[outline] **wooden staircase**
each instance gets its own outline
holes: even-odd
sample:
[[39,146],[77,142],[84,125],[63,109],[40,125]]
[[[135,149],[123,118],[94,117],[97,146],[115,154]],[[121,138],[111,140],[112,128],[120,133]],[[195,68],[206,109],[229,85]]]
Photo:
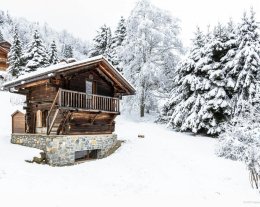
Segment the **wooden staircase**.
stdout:
[[49,112],[47,118],[47,135],[59,135],[61,131],[62,131],[64,126],[68,120],[70,118],[71,114],[69,110],[63,110],[59,108],[58,99],[60,91],[61,90],[59,90],[52,104]]
[[50,117],[52,121],[51,121],[49,129],[47,132],[48,135],[58,135],[62,132],[65,125],[69,120],[72,114],[73,113],[68,110],[56,109],[54,115]]

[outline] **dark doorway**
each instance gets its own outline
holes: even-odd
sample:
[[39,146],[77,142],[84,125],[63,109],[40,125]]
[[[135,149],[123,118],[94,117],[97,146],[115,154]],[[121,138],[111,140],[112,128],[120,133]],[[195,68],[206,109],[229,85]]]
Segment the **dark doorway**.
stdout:
[[89,160],[93,159],[97,159],[98,151],[99,150],[84,150],[82,151],[76,151],[75,154],[75,159],[76,163],[78,161]]

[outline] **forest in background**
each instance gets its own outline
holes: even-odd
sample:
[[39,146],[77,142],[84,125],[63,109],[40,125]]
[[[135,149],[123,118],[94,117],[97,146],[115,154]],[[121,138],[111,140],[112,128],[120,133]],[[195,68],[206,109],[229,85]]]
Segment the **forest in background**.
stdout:
[[22,17],[18,18],[12,17],[8,12],[0,11],[0,29],[3,39],[11,43],[13,42],[14,35],[16,27],[21,42],[21,46],[25,49],[28,45],[32,41],[35,30],[38,31],[47,50],[51,45],[54,40],[56,42],[58,55],[60,58],[64,58],[65,48],[69,46],[72,47],[74,58],[81,59],[85,58],[90,48],[90,44],[88,41],[77,38],[72,35],[72,34],[65,30],[59,32],[52,28],[46,23],[42,25],[37,22],[31,22]]

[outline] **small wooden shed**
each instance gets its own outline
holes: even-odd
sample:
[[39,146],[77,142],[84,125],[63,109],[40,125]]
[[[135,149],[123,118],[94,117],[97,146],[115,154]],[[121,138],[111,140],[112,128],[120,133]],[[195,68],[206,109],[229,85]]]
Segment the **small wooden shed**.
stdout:
[[12,133],[25,133],[26,129],[25,131],[25,114],[21,112],[18,110],[16,111],[11,115],[12,117]]

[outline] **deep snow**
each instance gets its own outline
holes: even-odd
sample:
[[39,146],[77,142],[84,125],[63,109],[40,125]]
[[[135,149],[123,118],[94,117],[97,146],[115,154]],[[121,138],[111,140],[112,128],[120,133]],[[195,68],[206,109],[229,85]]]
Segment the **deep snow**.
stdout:
[[[45,206],[58,207],[87,206],[91,205],[98,206],[131,206],[135,205],[156,206],[260,206],[260,194],[251,188],[248,177],[248,172],[243,163],[223,159],[216,156],[214,151],[217,140],[212,138],[191,135],[182,133],[178,133],[152,122],[153,117],[151,116],[142,120],[133,118],[127,114],[119,116],[116,120],[116,132],[119,138],[126,141],[115,153],[105,159],[90,161],[77,165],[66,167],[51,167],[46,165],[31,164],[23,161],[39,154],[39,150],[29,148],[17,145],[10,144],[10,137],[11,123],[10,114],[19,106],[12,106],[9,100],[9,94],[5,92],[0,92],[1,107],[0,150],[0,206],[7,207],[12,206],[41,207]],[[138,134],[145,134],[145,139],[138,138]],[[16,96],[13,100],[18,100]]]

